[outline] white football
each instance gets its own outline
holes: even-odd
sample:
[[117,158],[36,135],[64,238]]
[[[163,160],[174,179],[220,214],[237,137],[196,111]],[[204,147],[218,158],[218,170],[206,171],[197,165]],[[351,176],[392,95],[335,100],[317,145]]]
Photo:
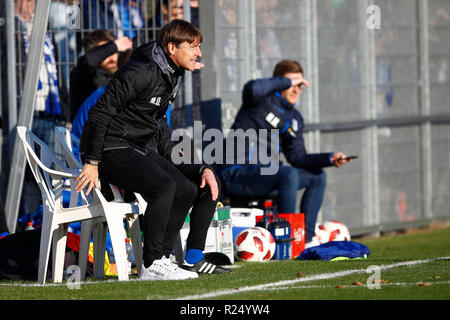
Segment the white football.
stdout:
[[271,245],[272,240],[274,245],[275,243],[272,236],[268,230],[266,234],[263,230],[260,230],[264,228],[255,227],[246,229],[240,232],[237,236],[234,243],[234,249],[236,259],[243,261],[256,262],[260,262],[271,259],[273,255],[274,251]]
[[323,223],[316,225],[315,236],[321,244],[331,241],[350,241],[351,239],[350,233],[348,228],[342,222],[336,221],[327,221]]
[[276,244],[272,234],[266,229],[262,227],[254,227],[260,230],[263,235],[267,238],[268,242],[268,251],[265,257],[264,256],[264,260],[268,260],[272,259],[276,249]]

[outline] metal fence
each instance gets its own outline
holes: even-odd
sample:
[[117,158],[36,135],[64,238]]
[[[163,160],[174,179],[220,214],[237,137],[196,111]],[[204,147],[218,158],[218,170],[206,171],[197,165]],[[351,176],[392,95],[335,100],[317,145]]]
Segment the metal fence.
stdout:
[[[100,29],[109,29],[117,38],[125,36],[131,39],[135,48],[146,42],[156,39],[157,33],[165,23],[174,18],[184,19],[198,25],[198,1],[192,0],[48,0],[7,0],[0,3],[1,77],[1,115],[4,123],[1,136],[1,166],[0,193],[4,201],[9,231],[16,229],[16,216],[26,213],[31,213],[39,207],[40,195],[32,177],[24,174],[25,159],[16,153],[22,149],[15,144],[15,125],[35,125],[37,113],[44,113],[49,102],[48,98],[53,92],[58,98],[58,105],[62,113],[55,122],[70,127],[69,119],[70,91],[70,71],[83,53],[82,40],[89,32]],[[173,128],[190,126],[194,120],[200,120],[200,99],[198,82],[199,72],[186,74],[183,80],[184,89],[175,102],[171,115],[171,124]],[[42,41],[43,49],[42,58],[34,56],[33,45],[32,36],[38,36],[33,32],[44,23],[46,31]],[[53,137],[46,137],[51,128],[45,128],[36,134],[56,150],[58,146]],[[30,79],[35,76],[38,81],[38,90],[34,88],[35,83],[30,80],[27,87],[27,70]],[[0,219],[0,232],[6,228],[3,224],[4,219]],[[52,72],[56,79],[52,82]],[[34,110],[30,109],[34,103]]]
[[[241,89],[249,79],[271,76],[274,65],[283,58],[298,60],[303,65],[306,77],[312,84],[311,89],[305,90],[298,105],[307,123],[306,141],[309,152],[336,151],[359,155],[359,159],[341,169],[328,168],[328,185],[320,216],[321,220],[336,219],[345,222],[354,234],[387,230],[407,225],[423,225],[434,219],[450,219],[450,211],[447,206],[450,199],[450,102],[450,0],[209,0],[170,2],[166,16],[181,17],[179,13],[184,7],[184,18],[198,24],[204,35],[203,58],[206,68],[199,73],[187,73],[184,94],[177,100],[174,121],[176,127],[184,127],[201,118],[200,102],[221,100],[220,122],[224,131],[230,127],[241,104]],[[100,28],[112,29],[116,36],[128,35],[137,46],[154,38],[164,20],[164,0],[63,0],[51,2],[48,29],[54,43],[60,95],[63,103],[68,103],[69,73],[82,51],[80,41],[87,32]],[[2,64],[2,89],[2,110],[3,120],[7,125],[2,134],[2,175],[7,177],[10,155],[9,126],[16,120],[10,109],[23,95],[23,80],[20,72],[27,64],[17,55],[14,65]],[[4,58],[8,49],[5,20],[0,20],[1,53]],[[17,90],[11,88],[11,79],[3,75],[18,68]],[[0,10],[4,19],[15,9],[1,3]],[[15,19],[14,30],[15,40],[20,35],[22,26]],[[2,193],[5,200],[5,180],[2,180]],[[34,2],[15,0],[16,5]]]
[[303,65],[306,77],[313,86],[304,92],[298,105],[307,123],[307,145],[309,152],[336,151],[359,155],[359,159],[341,169],[328,169],[328,186],[320,216],[321,220],[335,219],[345,222],[351,229],[353,234],[382,231],[409,225],[427,224],[433,219],[450,218],[450,210],[447,205],[450,201],[450,86],[448,66],[450,62],[450,1],[446,0],[300,0],[267,0],[225,1],[216,0],[200,6],[200,24],[207,33],[205,47],[214,51],[205,55],[205,61],[214,75],[203,73],[202,97],[207,98],[213,93],[222,98],[222,122],[224,130],[230,127],[241,104],[241,89],[247,80],[262,77],[270,77],[275,63],[284,58],[297,60]]

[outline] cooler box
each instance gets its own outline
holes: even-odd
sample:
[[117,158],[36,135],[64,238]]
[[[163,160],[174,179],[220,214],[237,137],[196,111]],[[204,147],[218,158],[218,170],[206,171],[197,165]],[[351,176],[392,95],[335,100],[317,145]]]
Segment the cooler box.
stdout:
[[291,255],[292,259],[294,259],[301,254],[305,247],[305,217],[303,213],[294,214],[291,213],[287,214],[278,214],[279,218],[285,218],[291,225],[291,237],[295,239],[291,243]]
[[[234,249],[232,231],[232,226],[230,216],[230,207],[227,206],[216,210],[207,233],[204,253],[213,252],[220,252],[226,255],[230,259],[231,263],[234,263]],[[184,256],[186,249],[186,243],[189,232],[190,215],[188,215],[180,232],[181,244]]]
[[256,208],[230,208],[230,217],[232,225],[232,229],[233,239],[234,240],[240,232],[248,228],[255,227],[256,221],[256,217],[263,216],[263,210]]
[[267,228],[272,235],[274,240],[276,244],[276,248],[274,254],[272,258],[274,260],[284,260],[291,259],[292,257],[291,243],[293,238],[291,237],[292,229],[290,223],[285,219],[279,217],[270,222]]
[[[303,213],[286,213],[282,214],[278,214],[278,218],[285,218],[291,225],[291,238],[294,238],[294,240],[290,242],[291,246],[291,250],[290,255],[293,259],[300,255],[304,249],[305,243],[305,218]],[[259,217],[256,217],[257,222],[263,218],[263,216]]]

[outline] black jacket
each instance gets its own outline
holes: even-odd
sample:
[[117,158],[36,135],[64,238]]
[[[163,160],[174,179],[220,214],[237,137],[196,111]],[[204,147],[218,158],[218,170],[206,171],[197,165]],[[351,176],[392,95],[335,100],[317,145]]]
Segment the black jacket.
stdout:
[[79,108],[84,101],[89,97],[92,92],[105,85],[111,80],[112,76],[98,66],[106,59],[106,58],[113,54],[118,52],[117,47],[113,41],[112,41],[100,46],[96,47],[88,51],[78,59],[77,64],[70,72],[70,121],[73,121]]
[[[80,153],[83,160],[94,160],[101,161],[103,152],[108,150],[131,147],[143,153],[157,152],[167,159],[171,160],[171,152],[174,145],[170,138],[170,131],[165,116],[167,108],[174,100],[178,93],[180,78],[184,73],[164,52],[156,42],[151,42],[141,46],[135,50],[129,62],[122,66],[116,73],[95,105],[89,110],[88,119],[83,128],[81,138]],[[191,166],[187,165],[176,166],[184,173],[189,172],[201,173],[205,166],[199,165]]]

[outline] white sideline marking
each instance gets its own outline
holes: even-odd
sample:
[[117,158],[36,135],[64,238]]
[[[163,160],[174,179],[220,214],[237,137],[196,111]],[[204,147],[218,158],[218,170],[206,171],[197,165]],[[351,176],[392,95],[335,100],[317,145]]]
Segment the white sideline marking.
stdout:
[[[229,289],[220,291],[216,291],[200,295],[192,295],[173,299],[176,300],[189,300],[215,297],[223,295],[232,294],[240,292],[253,291],[265,289],[273,290],[280,289],[288,289],[283,287],[293,284],[310,281],[335,278],[358,273],[365,273],[367,269],[352,269],[354,270],[349,270],[332,273],[325,273],[292,280],[287,280],[259,285],[249,286],[233,289]],[[381,265],[380,268],[384,270],[402,266],[407,266],[443,260],[450,260],[450,257],[441,257],[439,258],[434,258],[430,259],[409,261],[388,265]],[[47,283],[43,285],[35,283],[19,283],[15,282],[1,283],[0,281],[0,286],[33,287],[50,287],[67,286],[67,283]],[[122,281],[111,279],[112,280],[81,281],[79,285],[92,285],[108,283],[126,282],[141,281],[138,279],[130,279],[127,281]],[[308,286],[300,286],[292,288],[308,288]]]
[[[330,288],[334,288],[337,286],[331,285],[301,285],[299,286],[290,286],[282,287],[266,288],[266,290],[271,291],[275,291],[293,289],[317,289]],[[410,286],[416,286],[424,282],[397,282],[393,283],[380,283],[380,286],[399,286],[403,287]],[[450,281],[426,281],[428,282],[432,285],[437,285],[450,284]],[[342,288],[367,288],[367,285],[360,285],[362,286],[354,285],[343,285]]]
[[[276,287],[281,287],[303,282],[313,281],[318,280],[329,279],[346,276],[359,273],[366,273],[366,268],[362,269],[347,270],[331,273],[325,273],[292,280],[286,280],[258,285],[241,287],[234,289],[228,289],[219,291],[215,291],[205,294],[191,295],[177,298],[174,300],[188,300],[212,298],[243,292],[256,291]],[[386,265],[380,265],[381,270],[387,270],[393,268],[404,266],[409,266],[443,260],[450,260],[450,256],[430,259],[409,261]]]

